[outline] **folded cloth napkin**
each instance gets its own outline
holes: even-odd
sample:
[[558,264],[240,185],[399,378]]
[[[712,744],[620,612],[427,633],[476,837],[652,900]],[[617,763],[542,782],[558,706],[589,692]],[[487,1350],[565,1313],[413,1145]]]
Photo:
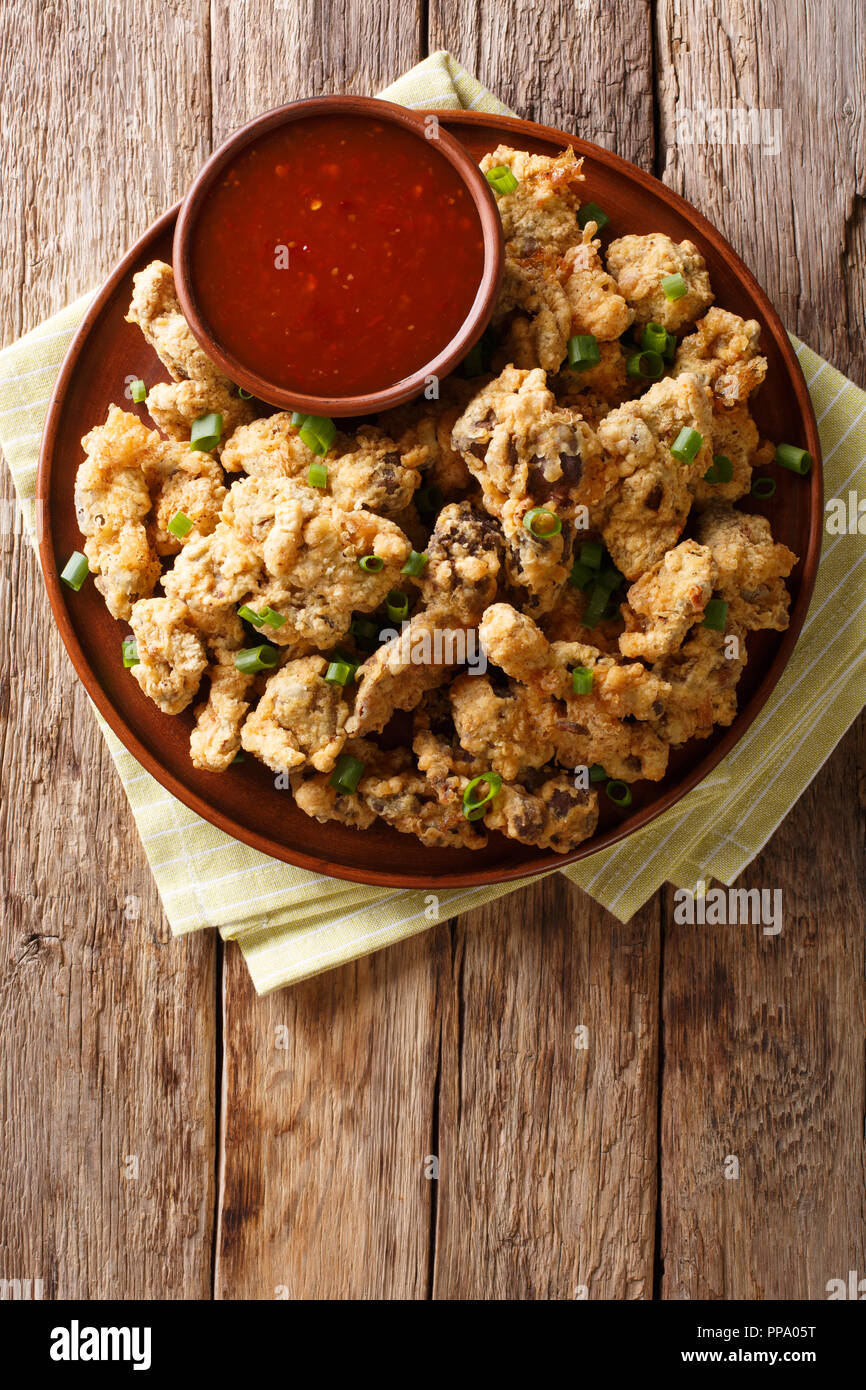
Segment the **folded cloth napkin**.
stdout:
[[[712,876],[729,885],[764,845],[841,738],[864,703],[862,676],[866,643],[863,546],[857,533],[827,536],[807,622],[789,665],[765,708],[730,755],[694,790],[669,811],[625,842],[560,871],[625,921],[667,880],[690,889]],[[478,889],[434,892],[384,890],[335,880],[276,861],[223,834],[168,794],[134,759],[99,719],[133,812],[173,932],[179,934],[209,926],[239,942],[259,994],[322,972],[422,931],[429,926],[513,891],[529,880]],[[56,374],[90,297],[86,295],[0,353],[0,442],[20,498],[20,514],[32,535],[38,451],[47,405]],[[792,337],[814,401],[820,429],[828,497],[866,491],[866,395]],[[463,108],[501,113],[509,110],[446,53],[436,53],[385,90],[383,97],[412,107]]]

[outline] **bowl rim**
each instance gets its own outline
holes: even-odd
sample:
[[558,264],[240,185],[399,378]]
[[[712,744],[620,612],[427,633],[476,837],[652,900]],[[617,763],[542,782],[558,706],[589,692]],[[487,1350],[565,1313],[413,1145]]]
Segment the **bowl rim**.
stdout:
[[38,468],[36,497],[39,557],[53,615],[76,672],[101,716],[141,766],[184,805],[230,836],[272,858],[339,879],[368,885],[407,889],[479,887],[540,876],[605,851],[656,820],[698,785],[723,759],[757,717],[782,674],[799,637],[814,589],[823,538],[823,470],[817,423],[802,368],[786,332],[768,296],[727,241],[692,205],[656,178],[606,149],[552,127],[496,113],[440,110],[433,113],[450,124],[487,126],[553,144],[566,144],[666,201],[710,242],[717,254],[725,257],[757,303],[788,370],[813,463],[807,484],[810,489],[810,521],[806,553],[802,556],[800,589],[791,611],[790,623],[762,680],[734,722],[699,762],[656,800],[604,831],[599,844],[590,839],[565,856],[547,852],[531,863],[472,869],[470,851],[466,870],[415,876],[343,864],[276,841],[239,823],[178,779],[134,732],[108,698],[80,644],[67,609],[67,596],[55,561],[50,493],[52,466],[64,402],[85,344],[120,282],[128,278],[152,242],[167,233],[181,206],[178,202],[147,228],[102,282],[70,344],[54,386],[46,417]]
[[[418,395],[430,377],[445,378],[478,341],[488,324],[501,283],[504,265],[504,239],[495,196],[484,174],[461,143],[441,127],[440,112],[418,112],[378,98],[334,95],[297,100],[264,112],[233,132],[204,162],[181,202],[173,239],[173,266],[177,293],[185,317],[197,341],[226,376],[260,400],[283,409],[332,418],[362,416],[393,408]],[[438,148],[466,186],[479,219],[483,241],[483,270],[477,290],[464,321],[446,344],[424,365],[383,389],[349,396],[319,396],[278,385],[256,370],[249,368],[218,341],[200,308],[194,292],[193,264],[196,228],[200,212],[223,168],[249,143],[285,124],[328,115],[370,116],[397,125]],[[435,141],[425,136],[426,120],[431,114],[437,117]]]

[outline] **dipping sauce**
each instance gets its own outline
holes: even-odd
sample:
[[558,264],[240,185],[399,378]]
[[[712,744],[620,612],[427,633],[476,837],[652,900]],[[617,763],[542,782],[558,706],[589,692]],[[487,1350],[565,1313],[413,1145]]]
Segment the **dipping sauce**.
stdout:
[[482,228],[470,194],[434,140],[423,139],[396,125],[365,116],[326,116],[298,119],[249,144],[226,168],[199,212],[191,270],[193,289],[202,317],[225,351],[245,367],[288,389],[311,395],[346,397],[385,389],[426,365],[450,342],[469,314],[485,267]]

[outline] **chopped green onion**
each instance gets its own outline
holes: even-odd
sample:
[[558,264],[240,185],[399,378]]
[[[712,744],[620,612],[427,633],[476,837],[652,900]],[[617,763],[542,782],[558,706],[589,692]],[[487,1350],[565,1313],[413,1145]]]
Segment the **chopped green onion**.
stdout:
[[506,165],[501,165],[488,170],[486,176],[488,181],[498,195],[503,195],[511,193],[517,189],[520,184],[510,169]]
[[664,359],[658,351],[642,350],[628,356],[626,360],[626,371],[628,375],[642,379],[659,380],[664,373]]
[[238,387],[238,393],[239,397],[245,400],[249,400],[252,399],[252,393],[248,391],[242,387]]
[[644,327],[640,341],[640,347],[645,351],[649,351],[659,354],[663,354],[667,345],[669,334],[663,325],[651,321]]
[[376,554],[369,554],[358,558],[358,566],[367,573],[376,573],[381,571],[384,567],[384,559]]
[[234,663],[237,669],[245,674],[255,674],[266,669],[271,669],[276,666],[279,656],[278,649],[266,643],[255,647],[243,649],[237,652],[234,659]]
[[132,636],[127,636],[122,641],[122,657],[124,667],[128,669],[139,663],[139,658],[136,638]]
[[777,485],[775,480],[765,475],[757,476],[752,482],[751,487],[751,494],[756,498],[760,500],[767,500],[775,494]]
[[585,228],[589,221],[595,222],[598,234],[609,224],[610,218],[594,201],[583,205],[577,212],[577,219],[581,228]]
[[703,436],[696,430],[690,427],[683,427],[679,432],[670,450],[674,458],[683,463],[691,463],[698,453],[703,443]]
[[75,550],[69,558],[60,575],[61,580],[76,591],[80,590],[85,579],[90,571],[88,561],[85,555]]
[[593,685],[593,673],[592,669],[582,666],[577,666],[572,672],[572,690],[574,694],[584,695],[588,694],[592,691]]
[[398,590],[391,590],[386,596],[386,605],[389,619],[393,622],[400,622],[408,618],[409,602],[408,596],[404,591]]
[[683,297],[687,294],[687,287],[685,282],[681,273],[678,272],[662,278],[660,284],[667,300],[671,302],[675,301]]
[[142,379],[137,379],[130,384],[130,394],[131,400],[135,403],[142,403],[146,400],[147,394],[147,388],[145,383]]
[[597,578],[597,573],[593,568],[578,560],[573,564],[568,583],[574,587],[582,589],[589,584],[594,584]]
[[441,489],[435,485],[418,489],[414,498],[419,513],[431,514],[440,511],[444,501],[444,496]]
[[343,754],[338,759],[333,772],[329,780],[329,785],[339,792],[352,794],[356,791],[364,771],[365,763],[349,755]]
[[609,591],[601,583],[596,583],[589,595],[589,600],[585,611],[581,619],[581,624],[588,629],[592,629],[604,618],[609,598]]
[[306,417],[299,429],[299,436],[312,452],[322,455],[327,453],[336,437],[337,429],[333,421],[329,418],[310,415]]
[[422,552],[418,552],[413,549],[410,553],[411,554],[402,568],[401,573],[414,577],[420,576],[423,572],[428,562],[428,557],[426,553]]
[[726,620],[729,604],[725,601],[711,598],[706,605],[702,625],[712,630],[721,632],[725,631]]
[[240,618],[256,627],[260,627],[264,621],[261,615],[247,605],[242,605],[237,611]]
[[353,678],[356,667],[352,664],[339,661],[337,662],[331,662],[328,666],[324,678],[327,683],[335,684],[341,686],[345,686],[349,680]]
[[211,452],[216,448],[220,441],[223,423],[223,417],[221,413],[213,412],[198,418],[192,423],[189,448],[193,450]]
[[608,798],[616,805],[620,807],[626,807],[630,805],[632,801],[632,793],[630,788],[626,783],[619,779],[610,779],[607,783],[605,789]]
[[712,465],[704,475],[704,481],[710,484],[718,484],[730,482],[733,477],[733,464],[729,457],[722,455],[714,455]]
[[674,361],[678,344],[675,335],[669,331],[666,335],[666,343],[662,354],[665,361],[669,363]]
[[370,650],[378,642],[380,629],[379,625],[364,617],[353,619],[350,625],[350,632],[360,646],[366,650]]
[[308,473],[308,482],[310,486],[322,489],[326,488],[328,484],[328,469],[324,464],[318,463],[313,463],[310,467]]
[[[470,820],[478,819],[484,815],[486,807],[501,792],[502,782],[501,776],[491,771],[480,775],[470,781],[464,791],[463,798],[464,816]],[[479,799],[472,797],[472,791],[482,783],[486,783],[487,791],[485,795]]]
[[335,662],[344,663],[356,670],[360,662],[359,658],[355,654],[348,653],[344,648],[335,648],[332,654],[332,660]]
[[603,547],[601,543],[596,541],[586,541],[581,544],[579,555],[579,560],[581,564],[596,570],[600,570],[603,553]]
[[470,350],[461,362],[461,374],[467,378],[474,378],[484,373],[484,361],[482,345],[480,339]]
[[624,577],[619,571],[614,568],[604,568],[598,576],[598,584],[604,588],[610,594],[618,588],[623,583]]
[[167,530],[178,539],[183,539],[192,530],[194,522],[182,511],[178,511],[168,523]]
[[280,614],[267,605],[266,607],[259,612],[259,619],[273,629],[278,629],[283,626],[287,620],[286,616]]
[[523,526],[534,538],[542,540],[549,540],[562,531],[562,521],[554,512],[542,507],[535,507],[526,513],[523,519]]
[[293,427],[298,428],[304,424],[308,417],[303,413],[295,411],[296,412],[292,412],[290,422]]
[[811,467],[812,461],[810,454],[805,450],[797,446],[784,443],[777,445],[775,461],[782,466],[800,475],[804,475],[808,473]]
[[589,779],[591,783],[608,780],[606,771],[601,764],[595,763],[589,769]]
[[567,347],[569,365],[573,370],[580,371],[589,369],[599,364],[601,360],[599,345],[594,335],[574,335],[568,339]]

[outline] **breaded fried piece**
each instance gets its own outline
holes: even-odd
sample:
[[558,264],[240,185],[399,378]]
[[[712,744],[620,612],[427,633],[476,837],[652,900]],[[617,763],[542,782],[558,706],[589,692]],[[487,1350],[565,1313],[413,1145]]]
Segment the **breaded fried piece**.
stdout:
[[694,479],[690,485],[696,508],[701,509],[708,504],[720,501],[733,502],[750,491],[753,467],[757,459],[759,448],[759,432],[746,406],[737,406],[714,414],[712,430],[712,455],[728,457],[732,466],[732,476],[729,482],[711,483],[701,477]]
[[572,311],[568,296],[553,268],[545,263],[527,264],[506,256],[503,278],[492,319],[494,328],[507,327],[501,344],[494,359],[495,368],[500,369],[509,364],[525,369],[542,368],[551,372],[557,371],[565,358],[571,329]]
[[131,674],[146,695],[166,714],[178,714],[189,705],[196,693],[207,662],[205,648],[194,628],[190,612],[182,602],[169,598],[146,598],[135,602],[129,620],[137,644],[138,663],[131,667]]
[[598,820],[598,799],[595,791],[576,787],[573,778],[564,772],[552,768],[523,774],[519,779],[504,783],[484,817],[484,822],[488,830],[496,830],[521,843],[565,854],[594,834]]
[[526,502],[556,511],[561,517],[573,518],[579,505],[590,507],[600,501],[615,481],[616,470],[601,454],[595,435],[576,413],[558,406],[541,370],[525,371],[508,366],[497,379],[481,389],[455,424],[452,441],[482,487],[484,507],[494,516],[503,516],[509,504]]
[[635,317],[633,309],[626,303],[613,276],[605,269],[599,253],[600,242],[593,239],[592,223],[583,232],[581,242],[569,248],[562,258],[557,272],[566,294],[571,316],[569,335],[593,335],[600,343],[616,340],[627,330]]
[[340,686],[326,682],[323,678],[329,664],[323,656],[313,655],[290,661],[267,680],[264,693],[256,707],[247,717],[241,729],[241,742],[244,749],[257,757],[274,771],[287,773],[307,762],[322,773],[332,771],[345,742],[349,708]]
[[133,276],[133,296],[125,321],[137,324],[175,381],[197,380],[215,389],[231,390],[232,383],[220,371],[198,344],[183,315],[177,296],[172,266],[160,261],[155,261]]
[[561,253],[581,240],[581,230],[577,221],[583,175],[581,171],[582,161],[577,159],[571,146],[555,157],[528,153],[502,145],[481,160],[480,167],[485,172],[505,165],[519,182],[514,192],[497,197],[497,201],[505,240],[515,256],[531,256],[541,248]]
[[699,625],[694,627],[680,648],[664,657],[653,669],[670,687],[662,717],[652,723],[654,730],[673,747],[680,746],[692,738],[707,738],[716,726],[729,726],[737,714],[736,686],[747,661],[745,632],[729,622],[725,634]]
[[547,537],[538,537],[523,523],[530,506],[528,502],[507,511],[502,524],[505,546],[505,573],[509,585],[527,613],[536,618],[549,611],[555,606],[571,571],[573,561],[574,529],[569,521],[564,521],[558,534]]
[[427,546],[428,563],[418,581],[425,609],[442,611],[446,616],[442,622],[468,626],[474,625],[485,609],[495,598],[503,559],[503,540],[501,530],[493,519],[467,502],[447,504],[440,512]]
[[[265,477],[241,479],[231,487],[223,508],[223,519],[240,541],[258,557],[260,582],[278,581],[277,602],[266,601],[288,621],[270,634],[275,642],[292,647],[300,655],[299,644],[325,650],[348,631],[353,611],[372,612],[382,603],[388,590],[400,586],[400,572],[411,550],[409,541],[392,521],[363,510],[345,511],[319,492],[293,479]],[[360,559],[376,555],[383,567],[375,572],[360,567]],[[256,608],[262,606],[258,582],[251,582],[247,594]]]
[[609,777],[629,782],[643,779],[657,781],[663,778],[667,769],[669,753],[668,745],[648,722],[626,723],[610,715],[597,699],[591,695],[583,697],[575,696],[567,702],[553,702],[550,725],[558,762],[571,769],[601,764]]
[[163,587],[168,595],[186,603],[192,613],[197,629],[211,635],[224,627],[235,615],[234,611],[259,584],[263,570],[260,555],[231,527],[221,520],[212,533],[205,535],[198,534],[187,543],[164,578]]
[[[598,440],[609,461],[619,469],[622,481],[611,491],[600,517],[603,538],[616,565],[629,579],[636,580],[678,543],[692,505],[690,488],[712,463],[712,413],[708,391],[694,376],[660,380],[637,400],[626,403],[610,413],[598,426]],[[702,444],[690,465],[675,459],[669,449],[683,427],[693,428],[702,436]]]
[[[704,259],[694,244],[687,240],[677,244],[662,232],[643,235],[628,235],[611,242],[607,254],[607,266],[617,283],[619,292],[633,310],[636,322],[641,326],[651,321],[658,322],[672,333],[692,323],[712,304],[714,298]],[[687,291],[685,295],[675,300],[668,300],[661,285],[662,279],[677,273],[682,275]]]
[[[160,466],[147,472],[153,500],[153,518],[149,530],[155,549],[160,556],[176,554],[196,536],[209,534],[216,528],[226,493],[223,471],[211,454],[203,451],[193,451],[177,443],[164,444]],[[193,523],[192,529],[180,539],[167,529],[179,511]]]
[[524,769],[541,767],[553,759],[554,747],[547,730],[537,724],[537,711],[526,688],[513,680],[495,686],[489,676],[461,675],[454,680],[449,689],[454,726],[461,746],[480,762],[480,770],[488,768],[509,779],[516,778]]
[[420,481],[418,466],[426,457],[422,450],[416,449],[401,455],[392,439],[373,426],[363,426],[353,436],[338,434],[327,455],[318,456],[304,443],[288,412],[282,412],[254,421],[237,429],[225,447],[222,460],[225,468],[259,478],[290,478],[307,485],[310,466],[318,462],[327,467],[327,486],[323,493],[346,511],[365,509],[391,516],[407,508]]
[[599,342],[600,362],[594,366],[580,370],[574,370],[565,365],[556,377],[548,382],[560,405],[578,411],[593,428],[612,409],[620,405],[635,394],[637,382],[626,373],[626,355],[620,342]]
[[587,644],[606,654],[619,655],[619,637],[623,630],[623,622],[619,619],[608,619],[598,623],[591,629],[584,626],[583,621],[589,597],[574,586],[566,585],[557,598],[556,604],[551,611],[539,618],[539,624],[550,642],[564,641]]
[[223,418],[220,442],[215,451],[218,457],[236,428],[253,420],[256,413],[251,401],[239,397],[235,389],[224,386],[220,382],[191,380],[176,382],[160,382],[151,386],[146,399],[146,407],[158,427],[173,440],[188,441],[194,421],[210,413],[218,413]]
[[[322,823],[333,820],[355,829],[366,829],[375,822],[376,816],[359,793],[345,793],[331,786],[331,774],[318,772],[308,765],[291,773],[291,784],[296,803],[304,813]],[[344,753],[370,765],[384,756],[375,744],[358,738],[344,745]]]
[[444,683],[449,677],[460,655],[456,639],[463,635],[456,620],[449,623],[448,616],[435,610],[418,612],[404,625],[400,633],[375,651],[357,671],[358,686],[354,710],[347,731],[353,736],[382,730],[395,711],[414,709],[424,693]]
[[746,320],[728,311],[713,306],[696,325],[695,332],[680,343],[676,353],[673,371],[674,377],[686,372],[696,375],[712,392],[715,405],[722,410],[742,405],[764,380],[767,372],[767,359],[759,354],[761,328],[756,320]]
[[235,654],[243,646],[244,630],[236,615],[226,615],[226,625],[211,635],[206,643],[211,655],[211,662],[205,674],[209,682],[208,698],[194,710],[196,723],[190,737],[190,755],[194,766],[206,771],[223,772],[231,765],[241,746],[241,727],[247,712],[255,676],[240,672],[235,664]]
[[789,621],[788,612],[790,596],[784,582],[799,559],[787,546],[773,542],[769,521],[760,516],[741,513],[725,503],[716,503],[705,510],[698,519],[697,535],[700,542],[709,548],[717,567],[716,593],[729,604],[728,623],[748,631],[761,629],[786,630]]
[[625,657],[655,661],[679,647],[689,629],[702,620],[706,605],[712,594],[717,572],[710,549],[687,539],[669,552],[629,588],[622,612],[626,628],[619,640],[620,650]]
[[152,504],[143,465],[160,457],[165,446],[156,432],[149,432],[136,417],[111,406],[105,424],[90,431],[81,442],[87,456],[76,473],[75,506],[78,525],[86,539],[84,549],[98,589],[114,618],[127,619],[135,602],[151,593],[160,575],[160,565],[144,525]]
[[423,484],[438,486],[446,499],[471,487],[472,479],[464,461],[451,442],[453,426],[478,388],[479,382],[452,375],[438,384],[439,398],[429,400],[425,397],[383,413],[378,418],[379,425],[394,440],[401,455],[406,455],[423,470]]

